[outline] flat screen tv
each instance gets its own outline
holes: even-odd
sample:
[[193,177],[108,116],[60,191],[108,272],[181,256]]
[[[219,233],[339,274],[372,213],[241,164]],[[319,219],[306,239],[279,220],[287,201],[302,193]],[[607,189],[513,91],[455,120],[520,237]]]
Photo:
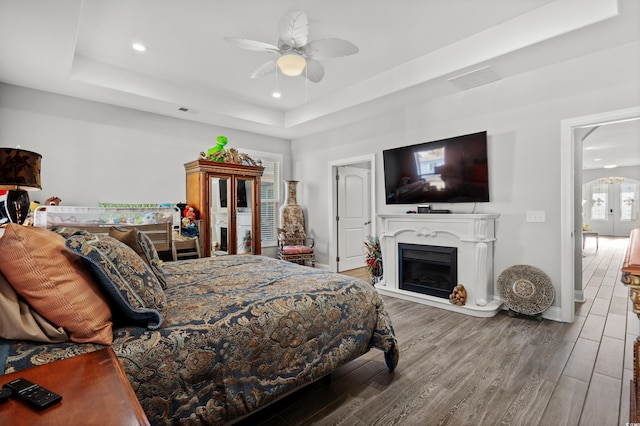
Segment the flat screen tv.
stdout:
[[484,131],[476,133],[408,146],[385,150],[383,152],[386,204],[456,203],[467,202],[489,202],[488,166],[487,161],[487,133]]

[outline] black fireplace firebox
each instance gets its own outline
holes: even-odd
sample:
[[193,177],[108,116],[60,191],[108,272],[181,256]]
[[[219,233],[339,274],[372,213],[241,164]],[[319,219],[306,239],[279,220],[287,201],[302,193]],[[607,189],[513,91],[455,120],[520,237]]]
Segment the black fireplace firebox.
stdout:
[[457,284],[457,248],[427,245],[410,244],[400,243],[398,247],[399,279],[399,288],[408,291],[416,292],[442,298],[448,298]]

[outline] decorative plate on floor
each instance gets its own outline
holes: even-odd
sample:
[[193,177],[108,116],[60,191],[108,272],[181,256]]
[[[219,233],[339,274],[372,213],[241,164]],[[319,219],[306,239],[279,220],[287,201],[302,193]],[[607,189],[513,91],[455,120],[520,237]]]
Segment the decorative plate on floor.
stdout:
[[502,297],[504,304],[511,310],[521,314],[532,315],[538,314],[544,311],[552,304],[555,294],[554,288],[548,276],[541,270],[532,266],[526,265],[515,265],[508,268],[501,273],[497,281],[499,293]]

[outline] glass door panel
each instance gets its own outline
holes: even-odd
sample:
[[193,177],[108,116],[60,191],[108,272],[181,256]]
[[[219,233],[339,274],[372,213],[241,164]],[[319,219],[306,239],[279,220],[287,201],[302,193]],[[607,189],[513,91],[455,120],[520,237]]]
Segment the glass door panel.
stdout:
[[640,223],[638,211],[638,200],[640,184],[636,179],[625,178],[620,182],[613,184],[618,212],[614,219],[614,235],[619,236],[629,236],[632,229],[640,227]]
[[608,201],[609,199],[608,194],[609,192],[607,184],[594,184],[591,188],[591,220],[598,221],[606,221],[608,218]]
[[254,189],[253,186],[254,180],[239,177],[236,181],[237,210],[236,215],[237,254],[252,254],[255,252],[254,248],[255,242],[253,236],[254,235],[252,210]]
[[638,182],[624,182],[620,184],[620,221],[634,221],[638,219],[638,208],[637,204],[638,192]]
[[212,253],[229,253],[228,245],[229,241],[229,210],[228,206],[229,192],[229,179],[217,177],[210,177],[210,219],[211,249]]

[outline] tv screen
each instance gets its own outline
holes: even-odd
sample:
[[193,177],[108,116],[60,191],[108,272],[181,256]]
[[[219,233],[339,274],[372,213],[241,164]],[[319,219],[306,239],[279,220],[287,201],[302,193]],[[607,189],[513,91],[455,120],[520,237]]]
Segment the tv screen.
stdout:
[[487,154],[487,133],[484,131],[476,133],[408,146],[385,150],[383,152],[386,204],[409,204],[432,203],[489,202],[489,194]]

